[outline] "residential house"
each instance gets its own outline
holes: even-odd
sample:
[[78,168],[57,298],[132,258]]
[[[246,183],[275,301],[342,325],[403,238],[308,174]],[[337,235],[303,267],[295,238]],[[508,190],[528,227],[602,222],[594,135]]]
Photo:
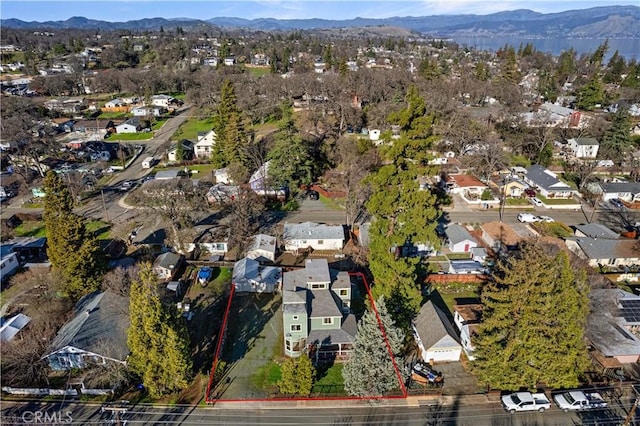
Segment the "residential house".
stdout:
[[504,196],[514,198],[520,198],[525,194],[525,190],[529,188],[529,185],[522,180],[516,177],[506,177],[506,178],[498,180],[497,185]]
[[213,172],[215,178],[215,182],[219,184],[224,184],[228,185],[232,183],[233,183],[228,168],[224,168],[222,169],[215,169]]
[[280,288],[282,283],[282,271],[280,267],[263,266],[256,260],[246,257],[234,263],[232,278],[232,282],[237,292],[268,293],[272,293]]
[[229,240],[231,229],[225,226],[215,226],[213,227],[207,227],[197,239],[193,245],[193,249],[190,247],[188,251],[192,251],[196,246],[201,251],[203,251],[212,256],[225,256],[229,249]]
[[21,313],[19,313],[6,320],[1,319],[0,330],[0,342],[7,342],[12,340],[31,320],[31,318]]
[[[189,160],[193,159],[194,153],[194,143],[185,138],[180,141],[172,144],[169,148],[167,152],[167,157],[169,162],[177,162],[182,161]],[[182,144],[182,157],[178,159],[179,153],[178,144]]]
[[95,365],[106,364],[110,362],[124,364],[130,351],[127,346],[127,329],[130,325],[129,312],[129,301],[127,297],[107,291],[92,293],[82,298],[76,306],[75,316],[60,329],[47,353],[43,358],[47,359],[50,367],[54,370],[67,370],[77,368],[81,369]]
[[421,357],[423,361],[431,364],[438,362],[448,362],[459,361],[462,349],[459,339],[454,327],[444,311],[430,300],[422,306],[416,318],[412,322],[412,327],[415,339],[420,351]]
[[276,237],[263,234],[258,234],[252,238],[251,243],[246,253],[246,257],[257,260],[259,262],[275,262],[277,248]]
[[465,227],[457,224],[451,224],[446,228],[445,233],[447,240],[447,245],[450,251],[456,253],[462,252],[469,253],[471,249],[477,247],[478,244]]
[[218,58],[214,57],[206,57],[208,58],[204,58],[203,63],[206,66],[217,67],[218,63]]
[[102,136],[108,133],[116,131],[116,126],[113,120],[77,120],[74,124],[73,129],[75,132],[84,133],[96,133]]
[[583,224],[575,225],[574,234],[578,237],[585,237],[605,239],[619,239],[622,237],[620,235],[604,225],[597,223],[591,223],[587,224]]
[[122,107],[127,105],[122,99],[118,98],[117,98],[106,102],[104,106],[104,107],[108,109],[112,109]]
[[569,148],[573,153],[576,158],[580,158],[595,159],[597,156],[599,145],[598,141],[594,138],[581,138],[577,137],[577,138],[568,139],[567,142]]
[[448,273],[457,275],[462,274],[470,274],[483,275],[487,273],[487,272],[482,263],[469,259],[457,259],[449,261],[449,266]]
[[199,159],[203,159],[210,158],[212,154],[214,146],[216,142],[216,134],[214,130],[210,130],[206,132],[199,132],[197,136],[197,141],[195,145],[195,157]]
[[563,182],[558,178],[557,174],[539,165],[532,165],[527,170],[527,172],[524,177],[525,182],[538,190],[541,195],[547,198],[571,198],[574,192],[574,190],[567,184]]
[[182,255],[170,252],[166,252],[157,256],[153,264],[152,268],[160,280],[164,280],[171,281],[176,273],[177,269],[181,266],[183,258]]
[[569,250],[581,258],[586,259],[591,267],[616,267],[620,266],[624,267],[640,263],[640,252],[636,248],[637,241],[630,239],[612,239],[592,237],[566,237],[565,242]]
[[637,313],[640,308],[640,297],[617,288],[613,289],[592,289],[589,294],[590,304],[590,311],[585,330],[585,335],[591,345],[597,352],[595,358],[605,367],[616,368],[628,363],[636,364],[639,360],[640,354],[640,318]]
[[63,100],[55,99],[48,100],[44,104],[45,108],[50,110],[59,112],[63,114],[76,114],[81,112],[87,108],[87,103],[86,99],[67,99]]
[[544,103],[539,107],[538,111],[534,112],[525,113],[521,115],[524,122],[531,127],[551,127],[574,128],[582,128],[586,125],[588,120],[586,116],[580,112],[564,106],[548,103]]
[[271,161],[267,161],[258,168],[251,176],[249,182],[250,187],[256,194],[264,196],[269,196],[286,197],[288,191],[286,187],[280,186],[270,181],[269,170],[271,165]]
[[174,169],[170,170],[161,170],[157,172],[156,173],[154,180],[156,181],[161,180],[171,180],[180,178],[180,170]]
[[159,106],[151,106],[147,107],[145,106],[135,107],[135,108],[131,109],[131,113],[135,116],[140,117],[146,116],[150,116],[159,117],[167,113],[167,109],[163,107]]
[[153,226],[142,226],[133,230],[129,236],[129,243],[136,247],[143,247],[157,252],[166,250],[166,241],[168,234],[164,227],[161,226],[161,222],[158,218]]
[[511,226],[497,221],[493,221],[485,223],[480,226],[481,236],[487,246],[497,253],[503,253],[506,251],[516,250],[522,239]]
[[143,130],[143,123],[140,117],[133,117],[120,124],[115,127],[116,133],[120,134],[127,133],[137,133]]
[[223,62],[224,66],[234,66],[236,61],[234,57],[227,57],[223,59]]
[[310,222],[302,223],[284,223],[283,240],[286,251],[296,252],[310,248],[314,250],[325,250],[340,251],[344,247],[345,239],[345,233],[343,225],[329,225]]
[[346,357],[352,350],[357,332],[357,324],[355,316],[350,311],[352,291],[351,279],[347,272],[331,270],[326,259],[306,259],[304,268],[284,273],[283,281],[283,304],[284,346],[285,356],[297,357],[306,352],[313,359]]
[[600,183],[599,185],[602,191],[602,200],[607,201],[613,199],[618,199],[633,203],[634,202],[640,202],[640,182],[609,182],[605,183]]
[[480,325],[483,308],[483,304],[467,304],[463,305],[454,305],[454,322],[460,334],[460,339],[463,351],[471,362],[475,359],[473,352],[475,348],[473,344],[479,325]]
[[479,198],[485,189],[487,189],[487,185],[482,182],[474,176],[468,175],[450,175],[448,180],[452,183],[451,190],[452,193],[460,193],[467,198]]
[[10,240],[5,241],[0,245],[3,255],[13,251],[18,254],[19,261],[40,261],[47,258],[46,247],[47,237],[17,237]]
[[13,252],[8,252],[7,254],[3,253],[0,262],[0,280],[3,281],[8,278],[15,274],[20,266],[17,253]]
[[254,55],[253,56],[251,60],[252,65],[257,66],[268,66],[270,62],[269,63],[269,58],[263,53],[258,53]]

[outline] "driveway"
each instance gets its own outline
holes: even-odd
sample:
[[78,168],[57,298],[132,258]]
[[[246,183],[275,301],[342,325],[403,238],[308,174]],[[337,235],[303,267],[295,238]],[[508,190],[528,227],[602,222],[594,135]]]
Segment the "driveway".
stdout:
[[320,200],[312,200],[305,197],[299,203],[299,209],[293,214],[285,219],[289,222],[298,223],[308,222],[313,222],[338,225],[346,223],[346,212],[343,210],[338,210],[330,207]]
[[223,400],[250,399],[264,399],[269,397],[268,393],[256,384],[256,377],[262,371],[266,373],[264,367],[271,363],[274,359],[282,356],[282,333],[281,294],[238,294],[234,296],[229,317],[229,327],[222,359],[226,362],[229,369],[221,383],[214,391],[214,395]]

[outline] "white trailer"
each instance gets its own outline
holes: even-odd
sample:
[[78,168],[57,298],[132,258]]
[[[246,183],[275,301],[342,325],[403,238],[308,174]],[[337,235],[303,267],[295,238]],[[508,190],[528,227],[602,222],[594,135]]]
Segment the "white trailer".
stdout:
[[153,157],[148,157],[144,159],[142,163],[142,168],[147,169],[148,169],[152,168],[155,163],[155,158]]

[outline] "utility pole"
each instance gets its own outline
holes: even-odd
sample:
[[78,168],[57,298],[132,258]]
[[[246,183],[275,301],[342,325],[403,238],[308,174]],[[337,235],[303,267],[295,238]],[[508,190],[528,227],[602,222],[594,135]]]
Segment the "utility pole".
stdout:
[[638,395],[638,391],[636,389],[632,384],[632,388],[635,394],[634,402],[623,424],[623,426],[628,426],[632,423],[631,422],[635,415],[636,410],[638,406],[639,399]]
[[109,219],[108,212],[106,206],[105,198],[104,194],[104,190],[105,189],[101,188],[101,193],[103,208],[105,216],[106,222],[107,222],[111,221]]

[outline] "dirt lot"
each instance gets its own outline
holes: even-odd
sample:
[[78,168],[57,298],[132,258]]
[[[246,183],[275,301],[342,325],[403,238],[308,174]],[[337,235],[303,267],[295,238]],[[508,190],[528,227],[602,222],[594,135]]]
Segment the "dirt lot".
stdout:
[[235,294],[229,317],[228,334],[223,352],[222,359],[228,366],[228,370],[220,385],[214,390],[213,395],[223,400],[246,399],[262,399],[270,396],[256,384],[256,373],[274,360],[282,356],[282,333],[281,296],[277,294]]

